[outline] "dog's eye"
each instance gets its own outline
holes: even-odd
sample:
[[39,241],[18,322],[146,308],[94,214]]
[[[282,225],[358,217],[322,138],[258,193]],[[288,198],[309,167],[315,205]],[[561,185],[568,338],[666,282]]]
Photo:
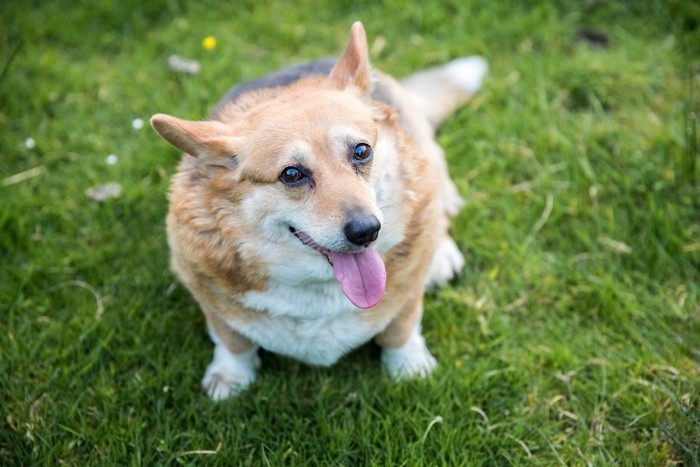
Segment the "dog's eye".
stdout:
[[353,157],[356,161],[363,162],[368,162],[371,158],[373,153],[372,148],[368,144],[364,143],[360,143],[355,146],[353,153]]
[[298,168],[294,167],[287,167],[282,170],[279,179],[285,184],[290,185],[294,185],[301,181],[305,176]]

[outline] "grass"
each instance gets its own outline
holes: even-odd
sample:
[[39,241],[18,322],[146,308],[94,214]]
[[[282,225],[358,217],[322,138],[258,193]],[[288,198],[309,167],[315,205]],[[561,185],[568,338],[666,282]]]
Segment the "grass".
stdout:
[[[700,164],[697,147],[700,16],[693,2],[565,2],[424,1],[408,7],[404,2],[186,2],[182,0],[3,3],[0,11],[0,465],[290,464],[467,465],[489,464],[697,465],[700,461]],[[441,365],[429,380],[393,384],[381,370],[375,347],[364,346],[331,368],[312,368],[266,353],[260,380],[236,400],[216,405],[199,393],[199,382],[213,350],[194,301],[168,271],[164,227],[167,186],[179,155],[147,128],[133,130],[131,121],[162,112],[193,119],[204,118],[231,84],[295,62],[340,52],[353,19],[366,23],[374,65],[400,75],[465,54],[484,54],[492,70],[483,92],[443,126],[438,136],[467,205],[452,229],[469,262],[461,279],[426,299],[425,336]],[[165,64],[170,53],[200,60],[203,72],[195,76],[172,73]],[[85,197],[86,188],[112,181],[122,184],[121,196],[99,204]],[[608,47],[595,47],[573,39],[582,27],[606,33]],[[217,48],[205,51],[200,42],[207,36],[217,37]],[[116,166],[105,163],[109,153],[118,157]]]

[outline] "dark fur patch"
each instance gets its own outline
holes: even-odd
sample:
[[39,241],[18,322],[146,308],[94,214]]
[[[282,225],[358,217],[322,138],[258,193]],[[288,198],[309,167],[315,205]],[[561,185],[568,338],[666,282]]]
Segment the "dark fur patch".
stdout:
[[201,181],[202,181],[208,178],[205,174],[200,171],[191,171],[188,175],[189,177],[188,179],[191,185],[199,185]]
[[[297,64],[285,69],[267,74],[255,80],[236,85],[230,89],[224,97],[219,102],[216,108],[212,114],[212,118],[216,119],[216,117],[225,106],[247,93],[258,90],[288,86],[303,78],[314,76],[328,76],[336,64],[337,58],[322,58],[313,61]],[[392,106],[390,95],[381,82],[377,82],[371,97],[375,100]]]

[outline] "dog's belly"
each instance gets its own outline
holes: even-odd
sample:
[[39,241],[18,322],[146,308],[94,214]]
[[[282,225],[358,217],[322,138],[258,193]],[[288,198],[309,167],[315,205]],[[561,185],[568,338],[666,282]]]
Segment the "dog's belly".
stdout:
[[345,354],[366,342],[383,330],[388,324],[390,317],[379,320],[371,319],[370,311],[361,310],[353,306],[343,294],[337,283],[327,283],[303,287],[284,284],[271,285],[265,292],[249,292],[241,302],[247,307],[266,311],[259,320],[243,322],[235,319],[226,320],[229,326],[246,336],[267,350],[294,358],[308,364],[317,365],[331,365]]

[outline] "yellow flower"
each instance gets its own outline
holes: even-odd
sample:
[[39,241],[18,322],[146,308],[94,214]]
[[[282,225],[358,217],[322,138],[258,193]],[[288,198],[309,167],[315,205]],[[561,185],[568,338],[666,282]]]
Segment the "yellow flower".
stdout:
[[210,50],[214,49],[216,46],[216,38],[212,36],[208,36],[202,40],[202,45],[205,49]]

